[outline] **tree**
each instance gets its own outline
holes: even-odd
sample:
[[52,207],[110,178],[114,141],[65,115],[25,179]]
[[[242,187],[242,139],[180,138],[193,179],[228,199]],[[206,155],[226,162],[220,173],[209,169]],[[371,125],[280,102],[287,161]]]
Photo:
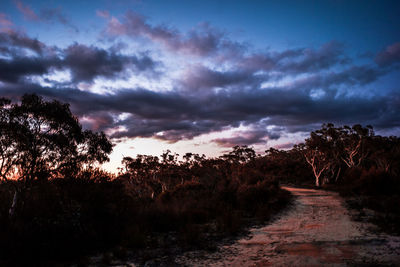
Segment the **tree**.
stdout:
[[16,149],[16,144],[12,138],[10,138],[11,134],[11,128],[10,114],[9,109],[11,101],[7,99],[0,98],[0,162],[1,160],[0,169],[0,179],[5,180],[13,176],[16,171],[15,166],[19,160],[17,156]]
[[332,123],[322,125],[321,129],[311,132],[310,136],[305,143],[304,155],[308,164],[312,167],[317,186],[321,185],[320,177],[324,177],[326,181],[332,181],[337,182],[344,168],[352,168],[362,165],[369,155],[371,151],[370,144],[374,134],[372,126],[361,127],[361,125],[357,124],[351,127],[347,126],[339,127],[335,127]]
[[70,173],[79,169],[85,164],[89,166],[96,162],[102,163],[108,160],[108,155],[112,150],[112,145],[103,133],[94,133],[90,131],[83,131],[76,117],[72,115],[68,104],[63,104],[55,100],[50,102],[45,101],[37,95],[23,95],[20,104],[10,104],[10,100],[2,101],[0,117],[1,129],[1,151],[2,167],[0,172],[4,180],[13,176],[26,181],[30,181],[41,178],[49,178],[56,175]]
[[112,150],[112,144],[103,133],[94,133],[90,131],[83,131],[76,117],[72,115],[68,104],[64,104],[57,101],[45,101],[39,95],[23,95],[20,103],[13,104],[7,99],[0,99],[0,174],[3,182],[13,178],[24,182],[25,186],[15,190],[13,203],[10,209],[10,214],[14,213],[18,192],[24,190],[33,180],[46,179],[53,177],[70,177],[77,173],[85,165],[90,167],[95,163],[102,163],[108,160],[108,155]]
[[336,165],[338,157],[337,152],[338,154],[337,134],[333,124],[324,124],[321,129],[311,132],[310,137],[305,140],[304,156],[307,162],[311,166],[315,179],[315,185],[319,187],[321,184],[321,179],[322,175],[330,170],[332,171]]
[[249,162],[255,159],[256,158],[256,154],[253,148],[249,147],[245,145],[241,146],[237,145],[233,147],[233,150],[228,153],[221,156],[220,158],[224,160],[226,160],[232,163],[238,163],[240,164]]
[[339,129],[341,133],[342,150],[343,154],[341,158],[343,161],[349,168],[359,166],[362,164],[369,154],[370,152],[368,148],[369,146],[369,142],[374,135],[372,126],[367,126],[364,128],[358,124],[351,127],[345,126]]
[[386,137],[378,136],[374,136],[371,143],[372,149],[371,153],[370,158],[373,164],[379,169],[385,172],[394,176],[398,176],[400,172],[400,138],[394,136]]

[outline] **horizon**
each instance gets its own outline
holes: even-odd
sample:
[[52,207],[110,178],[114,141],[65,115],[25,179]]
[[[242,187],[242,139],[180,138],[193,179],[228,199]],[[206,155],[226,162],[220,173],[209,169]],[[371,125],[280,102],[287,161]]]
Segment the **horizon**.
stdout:
[[71,109],[85,129],[105,132],[116,145],[108,163],[103,165],[106,170],[116,172],[123,156],[142,154],[158,156],[167,149],[182,155],[187,152],[204,154],[208,157],[220,156],[235,145],[247,145],[259,152],[270,148],[287,149],[307,138],[310,132],[329,122],[338,126],[355,124],[372,125],[378,135],[399,135],[400,125],[400,38],[400,19],[397,13],[400,8],[400,1],[257,1],[250,3],[243,1],[125,1],[86,1],[82,3],[47,0],[37,1],[11,1],[0,2],[0,96],[17,100],[25,93],[35,93],[48,99],[55,99],[71,104]]

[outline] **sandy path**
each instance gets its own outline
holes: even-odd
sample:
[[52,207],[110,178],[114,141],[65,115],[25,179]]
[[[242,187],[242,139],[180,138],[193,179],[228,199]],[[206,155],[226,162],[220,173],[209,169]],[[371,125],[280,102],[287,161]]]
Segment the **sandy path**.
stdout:
[[336,193],[318,190],[283,187],[295,195],[296,199],[293,207],[279,218],[266,227],[250,229],[250,235],[232,244],[220,246],[216,252],[211,254],[203,251],[196,251],[188,252],[175,259],[176,264],[191,266],[322,266],[326,266],[381,265],[391,265],[400,266],[400,238],[384,234],[376,234],[369,230],[372,225],[351,221],[348,210],[343,206],[343,201]]

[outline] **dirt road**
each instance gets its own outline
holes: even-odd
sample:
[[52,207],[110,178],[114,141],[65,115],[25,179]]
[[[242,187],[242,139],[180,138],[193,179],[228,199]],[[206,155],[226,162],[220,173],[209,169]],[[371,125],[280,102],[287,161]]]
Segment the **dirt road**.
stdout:
[[335,193],[319,190],[284,187],[296,196],[295,205],[268,226],[250,229],[250,235],[232,244],[221,245],[215,253],[209,253],[202,251],[196,251],[188,252],[175,259],[176,264],[190,266],[348,266],[361,265],[365,266],[386,265],[400,266],[400,238],[384,234],[378,234],[373,230],[371,225],[360,222],[355,222],[350,219],[349,212],[343,205],[343,199]]

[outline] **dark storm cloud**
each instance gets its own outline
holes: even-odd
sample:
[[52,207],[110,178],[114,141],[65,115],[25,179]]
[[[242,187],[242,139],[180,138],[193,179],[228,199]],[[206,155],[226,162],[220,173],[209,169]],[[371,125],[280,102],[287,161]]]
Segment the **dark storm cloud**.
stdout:
[[95,77],[100,76],[108,78],[112,78],[124,71],[125,68],[132,67],[137,71],[153,71],[157,63],[151,59],[148,55],[142,55],[142,57],[122,55],[102,49],[96,47],[79,44],[75,44],[68,47],[65,51],[65,57],[64,61],[66,67],[70,68],[75,82],[84,81],[92,81]]
[[[371,98],[351,97],[335,97],[330,95],[314,100],[303,90],[254,90],[229,93],[225,92],[216,93],[204,98],[195,98],[176,92],[170,92],[158,93],[143,89],[122,90],[114,94],[103,95],[72,89],[56,89],[33,86],[23,88],[14,86],[1,88],[1,95],[10,97],[20,95],[26,92],[35,92],[50,98],[55,98],[72,104],[73,111],[81,117],[85,116],[91,118],[94,124],[97,116],[102,119],[95,127],[105,130],[123,126],[126,130],[113,133],[112,137],[152,137],[174,142],[184,139],[189,139],[202,134],[237,127],[241,124],[250,126],[249,132],[239,132],[231,138],[216,140],[220,144],[231,144],[235,142],[242,144],[249,144],[265,140],[278,138],[283,129],[295,132],[299,131],[299,127],[314,127],[325,122],[355,123],[362,122],[374,125],[378,125],[382,128],[390,127],[400,121],[398,101],[394,101],[394,95]],[[111,114],[127,113],[131,115],[123,120],[105,119],[104,112]],[[282,126],[279,131],[271,132],[262,127],[253,125],[273,125]]]
[[7,82],[22,82],[26,76],[33,75],[41,75],[48,74],[52,68],[59,68],[61,61],[56,55],[54,48],[46,46],[45,44],[35,39],[29,37],[25,34],[11,29],[4,32],[0,32],[0,81]]
[[222,129],[223,125],[216,121],[211,122],[198,120],[195,121],[191,120],[179,120],[174,118],[148,119],[135,117],[123,124],[127,129],[127,131],[119,132],[111,136],[115,138],[126,137],[150,137],[171,142],[175,142],[184,139],[191,139],[196,136],[213,131],[217,131]]
[[[12,31],[0,32],[0,54],[9,58],[0,60],[0,80],[7,82],[17,82],[22,80],[25,76],[49,74],[53,70],[59,70],[68,69],[71,71],[73,82],[76,83],[83,81],[90,82],[97,77],[103,77],[112,79],[117,77],[127,70],[137,73],[157,74],[155,69],[160,63],[152,59],[148,54],[142,53],[138,55],[124,55],[120,54],[118,48],[113,47],[108,50],[92,46],[88,46],[80,44],[75,44],[71,45],[65,49],[61,49],[56,47],[48,47],[39,41],[31,38],[23,34]],[[36,56],[28,55],[23,49],[28,49],[36,53]]]
[[230,53],[240,51],[243,47],[241,45],[226,38],[225,34],[206,23],[202,23],[195,29],[188,32],[188,34],[184,34],[173,28],[163,25],[154,26],[148,23],[145,17],[137,13],[130,11],[128,11],[121,22],[113,17],[109,20],[106,31],[110,35],[124,35],[133,38],[144,37],[149,39],[154,42],[161,44],[169,50],[178,51],[188,54],[203,56],[213,55],[218,52],[225,51]]
[[51,59],[31,58],[25,57],[23,58],[13,58],[12,60],[8,60],[0,59],[0,81],[9,82],[15,83],[20,81],[21,83],[21,78],[31,75],[41,75],[48,74],[51,67],[57,65],[57,59]]
[[[36,39],[31,38],[26,35],[26,34],[18,32],[15,31],[10,29],[11,30],[9,30],[5,32],[0,32],[0,46],[12,54],[16,47],[17,48],[25,48],[30,50],[36,53],[41,55],[46,49],[46,45]],[[21,53],[21,51],[18,52]]]

